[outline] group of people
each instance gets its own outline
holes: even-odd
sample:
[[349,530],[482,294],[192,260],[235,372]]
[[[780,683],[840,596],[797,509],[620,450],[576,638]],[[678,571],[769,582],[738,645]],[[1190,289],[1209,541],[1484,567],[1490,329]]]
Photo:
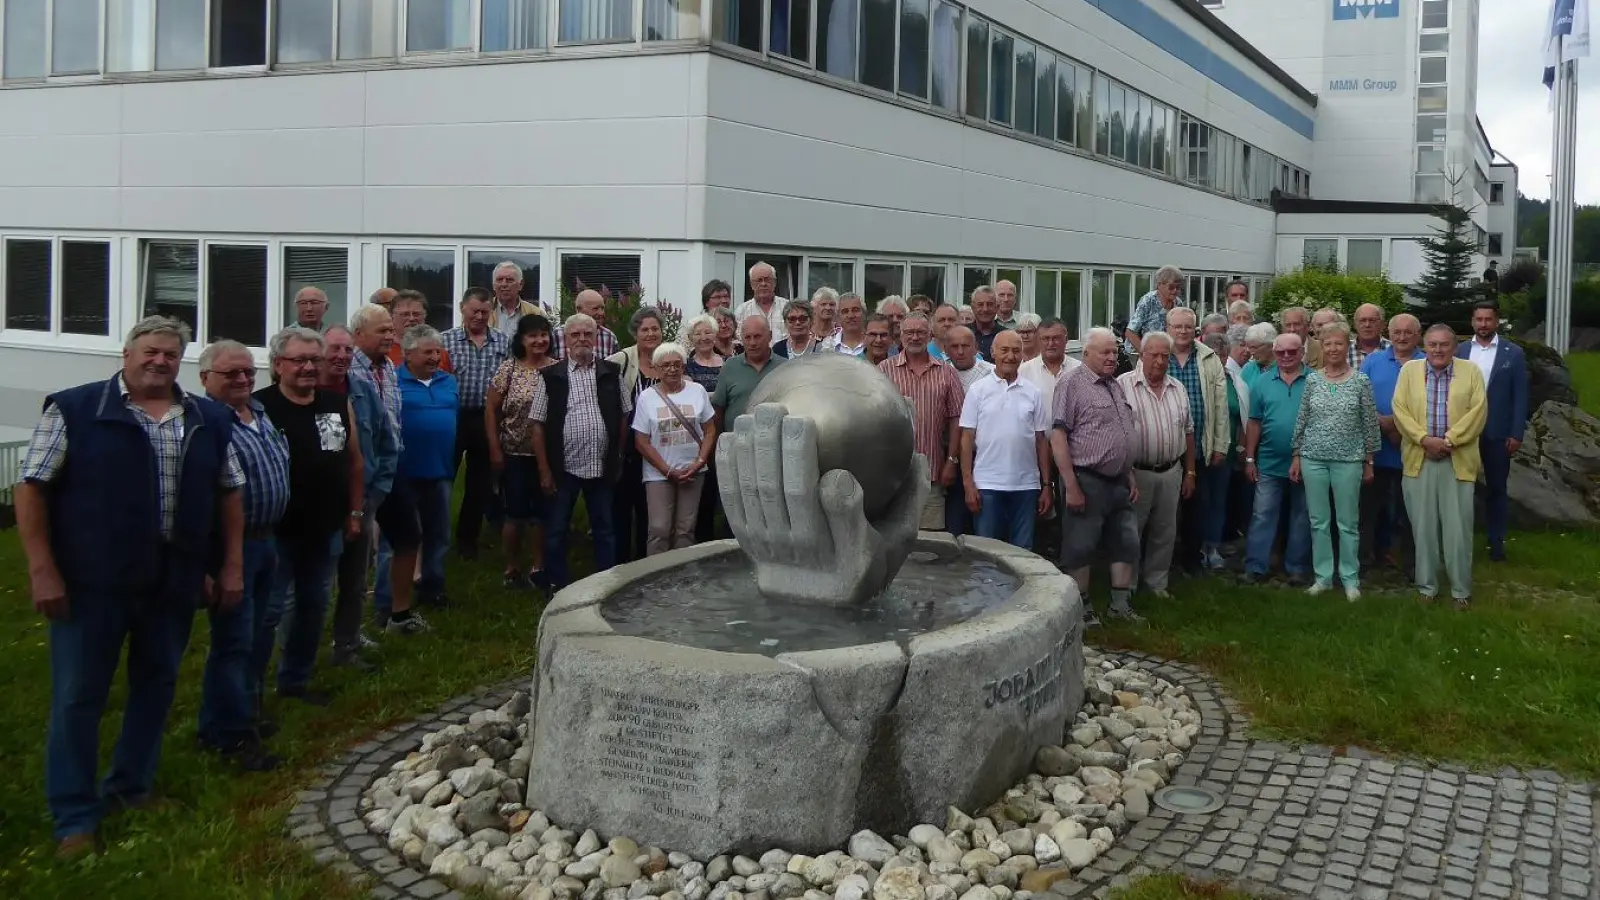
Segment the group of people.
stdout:
[[[1488,478],[1491,556],[1504,558],[1506,476],[1527,418],[1525,364],[1488,303],[1474,314],[1475,338],[1457,347],[1451,330],[1398,315],[1362,307],[1353,332],[1336,310],[1283,310],[1281,328],[1255,319],[1244,283],[1229,286],[1229,313],[1198,319],[1180,300],[1183,272],[1164,267],[1121,335],[1096,327],[1083,336],[1081,361],[1068,355],[1065,323],[1017,311],[1015,284],[978,287],[964,306],[890,295],[869,314],[862,296],[820,287],[808,301],[778,298],[773,268],[761,262],[750,271],[751,298],[734,309],[726,282],[705,285],[702,310],[668,340],[661,311],[645,305],[630,319],[628,348],[604,325],[605,299],[586,289],[565,321],[522,297],[522,272],[509,261],[459,299],[459,326],[442,333],[426,324],[428,299],[415,291],[381,289],[344,324],[325,322],[327,296],[309,287],[296,298],[297,322],[269,340],[270,385],[259,389],[252,349],[221,339],[198,354],[204,397],[180,389],[176,378],[191,335],[180,321],[151,316],[129,331],[117,375],[50,395],[27,452],[14,496],[36,607],[49,620],[53,678],[46,789],[63,855],[87,853],[107,812],[146,802],[196,606],[207,609],[211,636],[198,723],[199,743],[254,771],[278,764],[263,742],[276,730],[262,703],[275,650],[277,697],[325,705],[312,677],[331,613],[332,664],[367,670],[366,598],[383,633],[404,637],[429,631],[421,609],[447,605],[447,553],[476,557],[485,525],[499,528],[505,588],[556,591],[569,582],[574,509],[583,498],[595,570],[726,534],[714,466],[717,436],[732,427],[767,374],[806,353],[847,353],[875,366],[906,396],[933,484],[920,526],[1005,540],[1055,558],[1087,594],[1091,564],[1110,561],[1111,615],[1134,618],[1134,588],[1165,596],[1172,567],[1220,569],[1230,534],[1245,536],[1245,580],[1265,578],[1276,554],[1291,581],[1358,597],[1365,525],[1378,562],[1389,562],[1403,520],[1412,526],[1418,592],[1435,597],[1441,558],[1459,606],[1471,598],[1472,486],[1481,468]],[[129,698],[110,774],[97,785],[98,730],[123,644],[129,645]],[[455,529],[449,527],[453,490],[464,472]]]

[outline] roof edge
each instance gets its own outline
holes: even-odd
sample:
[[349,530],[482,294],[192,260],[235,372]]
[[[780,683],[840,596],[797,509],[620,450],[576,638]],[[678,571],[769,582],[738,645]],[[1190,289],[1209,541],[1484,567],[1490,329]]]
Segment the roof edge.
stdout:
[[1318,96],[1300,83],[1197,0],[1172,0],[1182,9],[1246,57],[1274,79],[1312,107],[1318,107]]
[[1280,214],[1330,214],[1433,215],[1439,208],[1437,204],[1407,202],[1338,200],[1290,197],[1274,190],[1271,203],[1274,212]]

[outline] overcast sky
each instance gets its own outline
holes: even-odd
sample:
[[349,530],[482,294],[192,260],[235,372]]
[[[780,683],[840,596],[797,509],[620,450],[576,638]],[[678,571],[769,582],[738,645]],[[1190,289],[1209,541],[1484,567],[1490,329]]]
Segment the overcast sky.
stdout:
[[[1538,199],[1548,199],[1552,133],[1549,92],[1541,83],[1543,65],[1542,34],[1547,26],[1549,0],[1483,0],[1481,7],[1479,70],[1477,108],[1492,146],[1518,166],[1521,193]],[[1600,55],[1580,63],[1579,125],[1577,139],[1579,160],[1591,159],[1600,148]],[[1575,192],[1578,203],[1600,203],[1600,169],[1581,164],[1577,167]],[[1600,2],[1591,1],[1592,13],[1600,14]]]

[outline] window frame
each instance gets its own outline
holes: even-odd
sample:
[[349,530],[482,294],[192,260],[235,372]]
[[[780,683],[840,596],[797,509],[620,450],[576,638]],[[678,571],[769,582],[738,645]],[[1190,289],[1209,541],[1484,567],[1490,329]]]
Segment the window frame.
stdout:
[[[74,350],[121,350],[124,322],[120,301],[123,275],[122,237],[102,231],[68,232],[46,232],[17,229],[0,232],[0,346],[25,347],[47,347]],[[62,331],[62,247],[65,242],[102,243],[108,246],[108,284],[107,335],[90,335]],[[4,328],[6,301],[4,293],[7,258],[3,244],[13,240],[51,241],[50,306],[51,329],[47,331]]]
[[197,259],[196,276],[197,306],[193,337],[184,358],[198,357],[198,353],[209,343],[209,249],[212,245],[235,247],[259,247],[265,249],[267,260],[263,315],[267,340],[281,328],[283,323],[274,328],[277,304],[274,299],[281,295],[282,265],[275,265],[274,246],[283,243],[270,237],[221,237],[205,234],[160,233],[156,234],[142,234],[132,238],[135,250],[132,307],[135,322],[145,317],[145,294],[144,247],[151,243],[168,243],[191,242],[196,244]]
[[[365,304],[366,298],[360,296],[361,259],[359,242],[303,240],[291,239],[274,240],[275,255],[269,261],[269,273],[274,267],[278,275],[278,289],[282,304],[279,311],[285,314],[275,321],[269,318],[268,322],[269,336],[291,323],[287,313],[293,302],[293,298],[286,295],[288,270],[287,253],[292,249],[344,250],[346,254],[345,275],[345,308],[338,311],[337,323],[347,325],[350,314]],[[327,313],[335,313],[335,308],[331,302]]]

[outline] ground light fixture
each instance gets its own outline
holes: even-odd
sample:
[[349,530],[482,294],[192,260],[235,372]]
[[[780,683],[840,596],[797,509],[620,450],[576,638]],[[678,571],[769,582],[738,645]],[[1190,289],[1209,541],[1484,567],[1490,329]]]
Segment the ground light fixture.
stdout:
[[1199,786],[1186,785],[1165,787],[1154,794],[1153,801],[1157,806],[1175,813],[1189,815],[1209,814],[1218,811],[1225,803],[1220,794]]

